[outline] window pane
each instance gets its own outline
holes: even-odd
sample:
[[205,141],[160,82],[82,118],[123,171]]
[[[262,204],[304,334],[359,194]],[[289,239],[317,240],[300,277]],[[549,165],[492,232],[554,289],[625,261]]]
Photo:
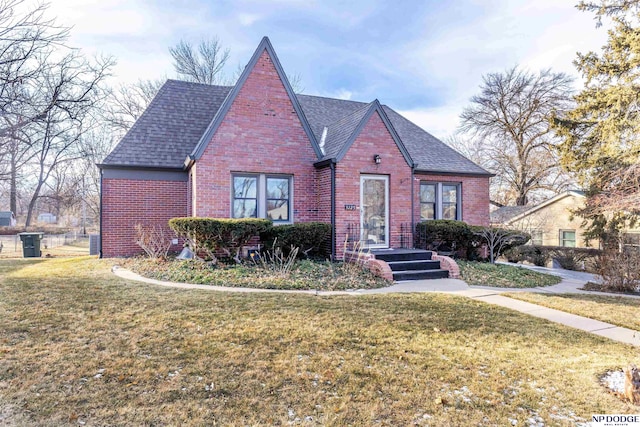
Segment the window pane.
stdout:
[[421,203],[421,220],[431,220],[435,219],[435,203]]
[[434,184],[420,184],[420,201],[424,203],[435,203],[436,185]]
[[257,204],[255,199],[234,199],[233,214],[233,218],[248,218],[257,216]]
[[267,217],[274,221],[289,221],[289,204],[287,200],[267,200]]
[[457,208],[456,204],[447,203],[443,203],[443,206],[442,219],[455,220],[457,219]]
[[457,203],[457,186],[455,185],[443,185],[442,188],[443,198],[443,202],[448,203]]
[[543,232],[539,230],[536,230],[531,232],[531,244],[536,245],[542,245],[543,243]]
[[257,177],[233,177],[234,193],[234,198],[256,198],[257,181]]
[[285,178],[267,178],[267,198],[278,199],[289,199],[289,179]]
[[561,234],[561,246],[570,247],[574,247],[576,246],[575,237],[575,231],[562,231]]

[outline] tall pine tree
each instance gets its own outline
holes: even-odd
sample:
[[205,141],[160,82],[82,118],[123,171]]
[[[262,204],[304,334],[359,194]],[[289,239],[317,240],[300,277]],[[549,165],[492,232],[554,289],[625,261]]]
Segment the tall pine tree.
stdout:
[[593,224],[590,231],[593,237],[601,237],[606,230],[616,229],[640,219],[640,13],[637,1],[611,1],[603,0],[599,3],[579,3],[578,8],[582,10],[595,11],[599,25],[603,16],[610,16],[613,26],[608,32],[608,40],[600,53],[579,54],[575,64],[585,79],[584,89],[575,97],[576,107],[567,113],[555,118],[555,129],[564,140],[561,148],[563,166],[575,173],[587,192],[586,208],[577,213]]

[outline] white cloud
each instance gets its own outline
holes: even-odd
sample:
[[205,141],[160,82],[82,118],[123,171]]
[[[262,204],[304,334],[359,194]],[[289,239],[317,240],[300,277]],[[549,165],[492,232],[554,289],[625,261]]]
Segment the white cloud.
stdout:
[[446,105],[446,106],[435,108],[424,108],[408,110],[398,110],[398,113],[402,115],[423,129],[442,140],[450,136],[455,132],[459,122],[459,115],[461,111],[457,105]]
[[256,22],[261,18],[260,16],[256,14],[245,13],[241,13],[238,15],[238,19],[241,25],[246,27],[252,25]]
[[351,100],[353,95],[353,92],[343,88],[333,92],[326,92],[321,95],[327,97],[331,98],[335,98],[345,100]]

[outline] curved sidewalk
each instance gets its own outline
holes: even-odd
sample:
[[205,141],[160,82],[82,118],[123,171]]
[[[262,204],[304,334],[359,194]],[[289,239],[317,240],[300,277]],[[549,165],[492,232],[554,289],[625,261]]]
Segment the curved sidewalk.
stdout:
[[545,288],[514,289],[510,288],[471,287],[462,280],[448,279],[421,280],[400,282],[388,287],[377,289],[346,291],[285,290],[230,287],[169,282],[146,278],[128,270],[116,266],[111,269],[115,275],[124,279],[173,288],[246,293],[265,293],[302,294],[323,296],[340,295],[363,295],[397,293],[440,292],[463,296],[514,310],[601,336],[616,341],[640,347],[640,332],[557,310],[499,295],[504,292],[521,291],[549,292],[551,288],[557,288],[555,293],[580,292],[577,288],[585,283],[578,280],[565,279],[560,284]]

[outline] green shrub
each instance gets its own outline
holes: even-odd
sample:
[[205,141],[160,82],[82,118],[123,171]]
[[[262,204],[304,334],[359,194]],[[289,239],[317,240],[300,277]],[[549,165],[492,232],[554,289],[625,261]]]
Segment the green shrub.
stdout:
[[562,269],[577,270],[582,270],[584,266],[591,270],[595,268],[597,258],[602,254],[601,250],[593,248],[579,248],[552,246],[526,245],[511,249],[504,254],[510,262],[521,262],[526,261],[538,266],[546,266],[549,260],[553,258],[559,265]]
[[550,258],[549,251],[544,249],[544,247],[531,245],[522,245],[508,250],[504,254],[509,262],[514,262],[514,263],[526,261],[538,266],[546,266]]
[[251,238],[258,235],[271,227],[271,221],[266,219],[248,218],[237,219],[207,218],[185,217],[187,218],[174,218],[169,221],[169,225],[179,237],[182,237],[196,254],[204,253],[216,262],[216,253],[222,252],[229,256],[233,256],[238,262],[240,249],[249,242]]
[[422,248],[442,252],[451,252],[468,259],[475,259],[476,248],[480,246],[481,239],[474,232],[471,226],[464,222],[451,220],[432,220],[420,222],[416,226],[415,247]]
[[471,226],[470,228],[475,235],[480,238],[480,242],[486,246],[489,252],[489,258],[491,263],[494,263],[496,259],[506,251],[525,244],[530,240],[530,235],[517,230],[493,227]]
[[571,270],[584,270],[587,262],[594,264],[597,258],[602,252],[601,250],[593,248],[580,248],[553,246],[548,246],[543,248],[548,252],[550,257],[558,263],[561,268]]
[[328,258],[330,254],[331,224],[316,222],[309,222],[307,223],[299,223],[288,225],[273,226],[264,231],[260,235],[261,241],[265,248],[270,249],[280,248],[287,255],[293,246],[299,249],[298,255],[306,257]]

